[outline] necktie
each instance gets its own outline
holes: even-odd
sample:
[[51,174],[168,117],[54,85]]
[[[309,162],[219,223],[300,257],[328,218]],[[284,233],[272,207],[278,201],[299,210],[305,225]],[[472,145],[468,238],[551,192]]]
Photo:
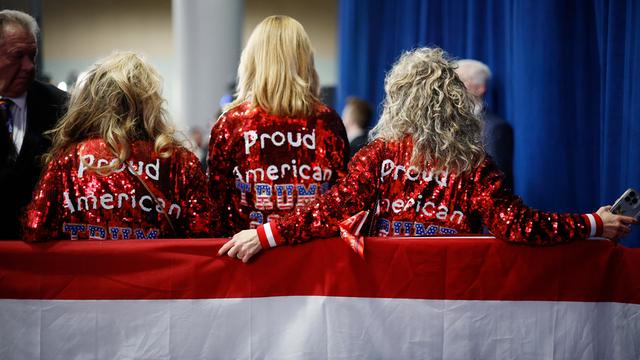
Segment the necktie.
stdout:
[[13,133],[13,118],[11,108],[14,104],[12,100],[5,98],[0,98],[0,119],[5,126],[9,134],[12,135]]
[[5,160],[15,160],[16,156],[16,151],[15,144],[13,140],[13,117],[11,107],[15,104],[10,99],[0,98],[0,150],[2,153],[2,158],[0,161]]

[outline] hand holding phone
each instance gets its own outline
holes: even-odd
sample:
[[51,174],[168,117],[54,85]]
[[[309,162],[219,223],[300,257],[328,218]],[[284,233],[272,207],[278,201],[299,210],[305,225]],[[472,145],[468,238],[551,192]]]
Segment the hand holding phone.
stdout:
[[611,208],[610,211],[614,214],[627,216],[635,218],[637,220],[640,215],[640,195],[637,191],[632,188],[628,188],[618,199]]

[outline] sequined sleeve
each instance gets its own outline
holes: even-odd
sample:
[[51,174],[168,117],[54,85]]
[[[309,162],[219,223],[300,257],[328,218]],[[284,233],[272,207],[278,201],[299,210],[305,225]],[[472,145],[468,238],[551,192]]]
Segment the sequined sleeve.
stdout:
[[227,230],[235,228],[230,225],[232,220],[231,218],[232,214],[229,208],[231,201],[231,195],[235,188],[235,178],[232,172],[234,167],[232,153],[231,151],[233,134],[230,128],[231,119],[227,118],[227,114],[223,114],[216,122],[211,131],[211,135],[208,150],[208,187],[212,205],[212,213],[216,215],[217,221],[212,225],[218,230],[216,235],[221,236],[230,236]]
[[329,191],[302,209],[298,209],[289,215],[278,220],[276,224],[277,234],[282,237],[284,242],[293,243],[305,242],[313,238],[336,236],[339,232],[338,223],[362,210],[371,210],[377,194],[376,188],[378,183],[377,165],[382,151],[381,142],[375,142],[363,148],[356,154],[349,164],[347,175],[339,180]]
[[540,245],[549,245],[583,239],[589,236],[590,228],[588,220],[584,215],[572,214],[563,214],[539,211],[526,206],[520,198],[509,193],[504,185],[504,175],[496,166],[491,159],[487,159],[474,174],[473,182],[474,190],[472,198],[472,208],[477,211],[492,234],[498,238],[510,242],[516,242]]
[[186,215],[181,225],[181,232],[187,237],[202,237],[217,236],[218,229],[211,224],[218,223],[216,214],[212,214],[211,203],[207,190],[207,179],[205,174],[196,155],[185,149],[181,149],[182,153],[179,158],[181,162],[180,166],[177,168],[179,181],[176,183],[183,188],[181,199]]
[[62,215],[58,210],[63,201],[63,189],[67,179],[59,160],[54,159],[47,164],[33,193],[33,197],[22,218],[22,238],[26,241],[34,241],[56,239],[61,238]]

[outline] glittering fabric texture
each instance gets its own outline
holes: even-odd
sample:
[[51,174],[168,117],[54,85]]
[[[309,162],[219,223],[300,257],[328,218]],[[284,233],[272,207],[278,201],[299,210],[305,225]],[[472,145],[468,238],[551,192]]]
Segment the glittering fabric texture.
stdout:
[[[103,140],[91,139],[72,146],[48,163],[34,192],[34,197],[23,218],[23,238],[29,241],[55,239],[136,239],[178,237],[205,237],[211,235],[211,205],[206,189],[206,177],[196,156],[184,148],[175,148],[169,158],[160,158],[150,142],[139,141],[131,144],[131,157],[126,163],[110,174],[101,175],[89,167],[104,166],[115,159]],[[157,203],[134,173],[138,174],[157,199]],[[175,229],[174,233],[162,211],[166,211]]]
[[371,236],[413,236],[448,235],[464,233],[482,233],[483,224],[498,238],[508,241],[542,245],[571,241],[584,238],[588,235],[588,226],[581,215],[543,212],[527,207],[519,197],[510,194],[503,186],[504,176],[489,157],[481,165],[469,173],[460,175],[435,169],[428,164],[425,169],[411,166],[412,138],[408,136],[401,141],[385,142],[377,139],[357,153],[349,164],[348,175],[340,180],[330,191],[304,209],[296,209],[293,213],[278,220],[276,228],[288,243],[302,242],[314,238],[338,235],[340,222],[362,210],[375,209],[375,202],[379,203],[377,219],[371,229]]
[[244,103],[224,113],[212,128],[208,155],[209,189],[215,212],[219,213],[222,220],[223,235],[229,236],[243,229],[254,228],[306,204],[328,190],[338,178],[345,174],[347,157],[349,150],[345,129],[339,116],[328,107],[318,104],[313,115],[306,118],[298,118],[274,116],[248,103]]

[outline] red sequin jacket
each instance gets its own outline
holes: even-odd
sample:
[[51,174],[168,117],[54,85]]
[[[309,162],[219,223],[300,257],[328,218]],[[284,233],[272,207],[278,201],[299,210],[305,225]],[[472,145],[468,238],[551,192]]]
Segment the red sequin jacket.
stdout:
[[534,244],[547,244],[565,242],[597,235],[602,228],[602,222],[597,214],[561,214],[538,211],[527,207],[519,197],[510,194],[503,186],[504,176],[489,158],[471,172],[461,175],[445,171],[438,171],[429,166],[423,169],[412,166],[410,162],[413,146],[412,138],[408,136],[401,141],[387,142],[376,140],[356,154],[349,165],[348,175],[340,180],[330,191],[304,209],[297,209],[291,214],[257,229],[263,248],[276,246],[283,243],[294,243],[306,241],[313,238],[337,236],[339,232],[338,223],[363,210],[373,209],[375,203],[379,202],[379,213],[372,229],[372,236],[414,236],[447,235],[462,233],[481,233],[483,224],[497,237],[507,241]]
[[[211,230],[211,205],[206,189],[206,177],[197,157],[189,151],[181,147],[175,148],[169,158],[160,158],[150,142],[140,141],[131,144],[131,157],[127,162],[110,174],[102,176],[90,168],[108,164],[115,159],[102,139],[92,139],[71,146],[53,159],[46,167],[34,192],[34,197],[26,212],[23,222],[23,238],[29,241],[55,239],[129,239],[200,237],[210,236]],[[176,231],[171,228],[167,215]],[[153,195],[146,188],[140,179],[145,183]]]
[[222,114],[211,131],[208,156],[209,190],[215,212],[221,214],[223,235],[231,235],[243,229],[256,227],[296,208],[300,208],[327,190],[345,173],[349,148],[344,126],[339,116],[331,109],[318,103],[313,115],[306,118],[298,118],[274,116],[248,103],[244,103]]

